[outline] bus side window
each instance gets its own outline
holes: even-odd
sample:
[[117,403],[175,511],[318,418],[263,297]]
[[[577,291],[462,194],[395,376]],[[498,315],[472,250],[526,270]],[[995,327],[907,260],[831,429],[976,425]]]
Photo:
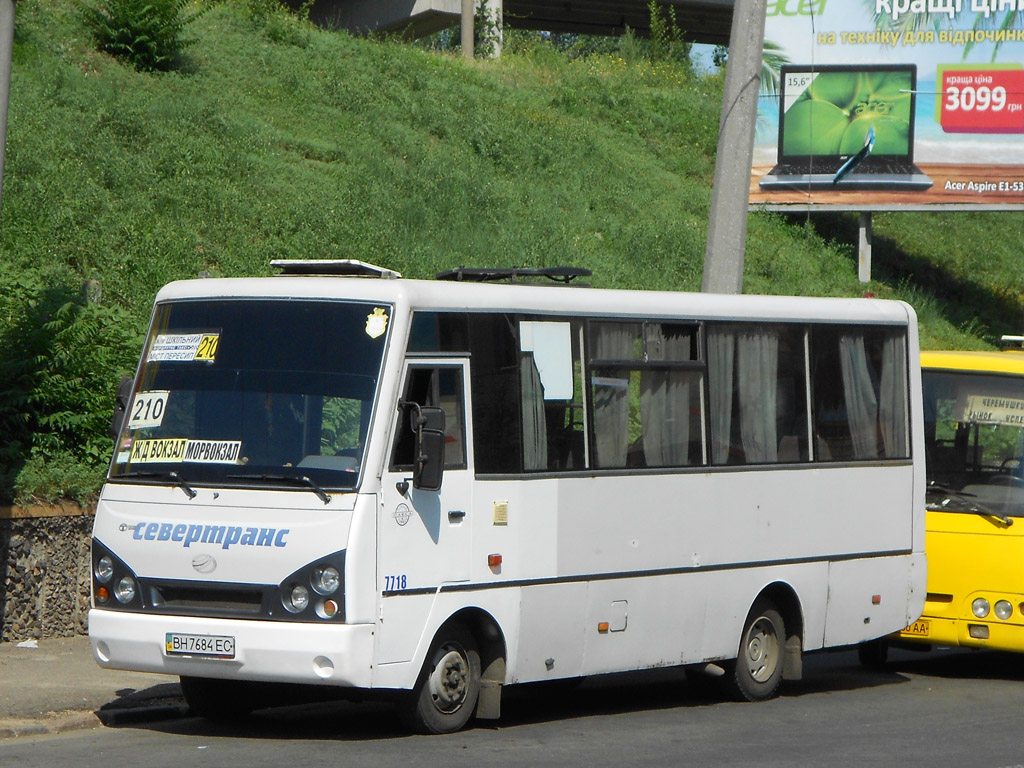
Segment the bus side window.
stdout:
[[828,454],[819,450],[817,458],[845,461],[908,457],[909,453],[907,402],[907,358],[905,332],[874,328],[817,326],[813,331],[812,342],[814,387],[814,415],[816,434],[824,441]]
[[[463,388],[461,368],[454,367],[410,366],[402,399],[423,406],[434,406],[442,408],[445,414],[445,469],[463,469],[467,466],[465,446],[465,422]],[[391,463],[392,470],[412,471],[415,436],[409,427],[408,413],[399,410]]]
[[803,326],[709,324],[707,334],[709,393],[712,463],[720,465],[806,461],[809,457],[806,409],[806,372]]
[[703,366],[697,356],[697,325],[649,322],[639,323],[594,322],[590,327],[591,364],[589,378],[594,434],[594,465],[600,468],[676,467],[702,464],[704,460],[701,401]]

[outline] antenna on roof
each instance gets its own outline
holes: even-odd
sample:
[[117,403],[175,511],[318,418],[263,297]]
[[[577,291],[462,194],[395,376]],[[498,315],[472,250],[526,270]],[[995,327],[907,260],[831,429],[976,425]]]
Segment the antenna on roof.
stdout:
[[328,276],[365,277],[371,277],[391,279],[396,279],[402,277],[399,272],[357,260],[349,259],[327,259],[293,260],[283,259],[270,261],[270,265],[281,270],[283,275]]
[[[519,283],[524,278],[545,278],[566,285],[578,277],[588,277],[592,275],[592,271],[588,269],[564,266],[532,268],[519,267],[505,268],[471,268],[460,266],[460,267],[435,274],[435,279],[465,282],[485,282],[506,281],[512,283]],[[577,284],[576,287],[588,287],[584,284]]]

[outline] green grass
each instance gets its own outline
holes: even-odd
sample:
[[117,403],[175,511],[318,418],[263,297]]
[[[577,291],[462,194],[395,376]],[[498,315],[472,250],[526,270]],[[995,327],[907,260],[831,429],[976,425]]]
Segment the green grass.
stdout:
[[[700,290],[722,88],[719,75],[694,76],[684,65],[646,60],[630,43],[617,52],[571,58],[529,38],[515,38],[501,60],[474,62],[395,41],[372,41],[318,29],[264,4],[256,14],[238,0],[221,1],[186,30],[194,40],[177,72],[145,74],[97,52],[73,0],[22,0],[18,6],[0,236],[0,405],[0,499],[84,498],[99,486],[109,445],[104,426],[119,376],[131,370],[157,288],[178,277],[269,274],[273,258],[361,258],[421,278],[454,266],[573,265],[591,268],[595,287]],[[858,296],[865,292],[908,300],[919,309],[924,346],[977,348],[1020,328],[1024,303],[1018,258],[1024,225],[1019,214],[876,213],[873,283],[858,283],[854,216],[801,217],[756,213],[749,217],[746,292]],[[102,312],[78,299],[85,279],[103,283]],[[50,392],[72,401],[59,407]]]

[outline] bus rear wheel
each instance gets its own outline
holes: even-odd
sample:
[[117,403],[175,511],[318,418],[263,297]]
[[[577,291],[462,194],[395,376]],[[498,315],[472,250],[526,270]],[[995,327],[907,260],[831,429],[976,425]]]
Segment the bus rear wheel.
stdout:
[[435,639],[412,696],[412,701],[407,715],[414,730],[421,733],[442,734],[458,731],[468,722],[476,706],[480,690],[481,666],[479,652],[473,635],[460,623],[443,629]]
[[754,605],[747,617],[741,639],[738,657],[727,672],[734,691],[739,698],[753,702],[770,699],[777,694],[782,678],[783,670],[786,632],[783,617],[771,601],[759,600]]

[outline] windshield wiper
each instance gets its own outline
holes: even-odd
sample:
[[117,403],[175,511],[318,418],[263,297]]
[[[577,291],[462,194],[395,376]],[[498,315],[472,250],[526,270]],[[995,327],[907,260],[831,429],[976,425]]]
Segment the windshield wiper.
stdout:
[[928,493],[938,493],[945,497],[940,502],[926,504],[928,508],[938,511],[954,511],[949,509],[949,505],[953,503],[962,505],[963,511],[980,515],[993,517],[1001,521],[1007,526],[1012,526],[1014,522],[1013,518],[996,512],[975,501],[976,495],[968,492],[958,491],[932,483],[927,488]]
[[129,478],[138,479],[147,478],[169,480],[181,488],[190,500],[198,494],[177,472],[137,471],[131,471],[118,474],[113,476],[114,479],[123,478]]
[[307,487],[311,490],[322,500],[325,505],[331,502],[331,497],[317,483],[307,476],[289,476],[277,474],[255,473],[251,474],[233,474],[227,475],[227,479],[253,480],[288,483],[294,485],[302,485]]

